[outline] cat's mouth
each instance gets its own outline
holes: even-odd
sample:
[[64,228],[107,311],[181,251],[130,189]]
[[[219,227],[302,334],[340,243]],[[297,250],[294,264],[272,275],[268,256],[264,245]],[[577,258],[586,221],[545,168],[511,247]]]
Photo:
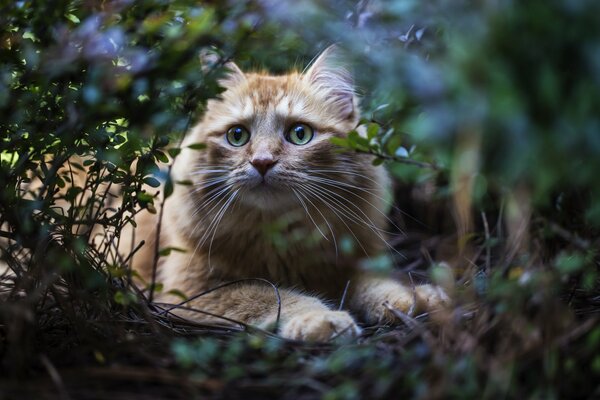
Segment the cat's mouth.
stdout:
[[255,173],[253,174],[249,174],[244,180],[244,186],[251,190],[276,190],[278,186],[279,180],[275,176],[277,175],[269,170],[265,175]]
[[294,197],[292,192],[288,186],[279,179],[268,174],[265,176],[255,177],[244,182],[242,201],[247,204],[260,209],[267,209],[275,211],[281,208],[289,208],[293,203]]

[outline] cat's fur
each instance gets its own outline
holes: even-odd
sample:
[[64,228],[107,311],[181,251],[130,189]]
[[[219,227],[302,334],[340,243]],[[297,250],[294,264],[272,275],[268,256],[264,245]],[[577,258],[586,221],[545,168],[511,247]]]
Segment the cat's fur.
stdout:
[[[308,340],[326,340],[337,335],[353,336],[361,332],[350,312],[336,310],[345,287],[349,283],[345,306],[369,324],[391,317],[383,302],[406,313],[414,303],[421,309],[439,305],[445,295],[429,284],[410,288],[395,281],[361,272],[359,259],[374,256],[385,249],[386,208],[384,199],[389,181],[384,168],[373,166],[371,157],[336,148],[329,139],[344,136],[358,125],[359,111],[350,74],[333,61],[335,49],[329,48],[305,72],[276,76],[260,73],[244,73],[233,64],[222,84],[226,91],[217,99],[209,101],[203,118],[187,136],[172,171],[174,182],[186,181],[192,185],[177,184],[173,195],[166,200],[159,247],[182,247],[186,252],[175,251],[160,259],[157,281],[164,285],[163,294],[175,288],[190,297],[225,282],[247,278],[263,278],[278,285],[281,298],[280,334],[288,338]],[[274,288],[263,282],[247,280],[213,291],[185,304],[189,307],[261,327],[269,326],[276,320],[277,304]],[[146,245],[133,259],[134,266],[146,280],[150,280],[157,217],[147,214],[137,221],[136,240],[146,240]],[[286,141],[284,133],[295,121],[313,126],[315,134],[308,144],[300,146]],[[243,125],[251,132],[250,142],[235,148],[226,141],[226,130],[235,125]],[[180,315],[202,321],[218,319],[190,310],[178,310]],[[254,164],[257,160],[275,163],[262,178]],[[199,142],[207,144],[207,149],[198,151],[186,147]],[[355,241],[354,249],[349,251],[341,242]],[[180,302],[178,298],[165,296],[170,302]]]

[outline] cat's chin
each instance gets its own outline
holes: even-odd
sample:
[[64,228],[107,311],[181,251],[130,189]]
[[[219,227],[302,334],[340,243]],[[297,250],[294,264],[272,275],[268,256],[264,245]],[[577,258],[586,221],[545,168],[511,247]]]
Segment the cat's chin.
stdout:
[[298,204],[289,188],[270,183],[262,182],[245,188],[241,197],[241,202],[247,206],[264,211],[266,210],[275,211],[283,209],[287,209]]

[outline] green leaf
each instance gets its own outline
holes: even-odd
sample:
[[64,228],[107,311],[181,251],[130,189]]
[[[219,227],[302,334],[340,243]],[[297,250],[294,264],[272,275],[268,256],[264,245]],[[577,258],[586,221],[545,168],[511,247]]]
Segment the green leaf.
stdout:
[[401,146],[402,142],[402,137],[399,135],[391,135],[388,140],[385,141],[385,148],[388,154],[395,154],[396,150]]
[[172,289],[167,292],[167,294],[169,294],[174,295],[180,298],[184,301],[185,301],[189,298],[181,291],[176,289]]
[[380,127],[378,124],[374,123],[370,123],[368,126],[367,131],[367,136],[369,140],[372,139],[377,136],[378,133],[380,129]]
[[204,143],[196,143],[186,146],[190,149],[195,150],[201,150],[206,149],[207,145]]
[[167,155],[160,151],[156,150],[155,152],[154,150],[154,155],[157,160],[164,163],[169,163],[169,159],[167,156]]
[[369,150],[369,140],[366,138],[362,136],[355,130],[348,132],[348,141],[351,147],[358,150],[367,151]]
[[171,176],[169,175],[165,183],[164,190],[164,197],[165,199],[169,197],[173,194],[174,188],[173,182]]
[[383,158],[377,157],[373,159],[372,164],[372,165],[377,166],[382,165],[385,160]]
[[73,14],[72,14],[68,13],[70,14],[65,14],[65,17],[72,22],[76,24],[79,24],[80,22],[79,18]]
[[180,153],[181,152],[181,148],[169,148],[168,151],[169,155],[173,158],[177,157]]
[[154,198],[149,194],[145,192],[138,192],[137,195],[137,199],[141,202],[145,203],[149,203],[153,202]]
[[347,148],[350,147],[348,139],[336,137],[332,137],[329,139],[331,143],[338,146]]
[[186,252],[186,249],[175,247],[168,247],[161,249],[159,252],[159,256],[166,256],[170,255],[172,251],[184,253]]

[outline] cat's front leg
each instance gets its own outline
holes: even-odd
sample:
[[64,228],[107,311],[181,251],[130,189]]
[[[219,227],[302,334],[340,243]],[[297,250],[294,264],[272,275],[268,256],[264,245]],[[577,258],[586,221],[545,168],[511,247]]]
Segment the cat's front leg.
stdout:
[[368,323],[389,323],[397,320],[388,307],[407,313],[411,312],[416,313],[438,309],[449,303],[449,298],[441,287],[428,284],[412,286],[408,286],[391,279],[372,276],[365,274],[360,276],[351,283],[349,302],[350,308],[354,310]]
[[[279,295],[281,299],[281,311],[278,334],[286,338],[296,340],[324,342],[337,337],[351,338],[360,334],[360,329],[350,314],[344,311],[333,311],[317,298],[286,289],[279,289]],[[267,285],[256,283],[240,283],[211,292],[190,302],[190,309],[200,310],[262,328],[269,328],[276,323],[278,306],[277,297],[273,288]],[[179,310],[176,314],[201,322],[225,322],[218,319],[199,312],[188,310]]]

